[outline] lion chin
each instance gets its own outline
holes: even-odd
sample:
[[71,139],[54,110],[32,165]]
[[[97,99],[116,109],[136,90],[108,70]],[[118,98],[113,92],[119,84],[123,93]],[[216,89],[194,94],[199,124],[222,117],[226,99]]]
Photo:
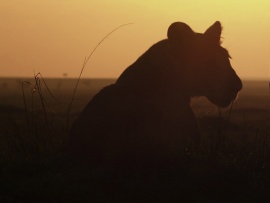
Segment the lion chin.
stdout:
[[238,96],[238,92],[237,94],[233,94],[226,97],[227,98],[221,97],[207,97],[209,101],[216,105],[217,106],[221,108],[225,108],[230,106],[236,99],[237,101]]

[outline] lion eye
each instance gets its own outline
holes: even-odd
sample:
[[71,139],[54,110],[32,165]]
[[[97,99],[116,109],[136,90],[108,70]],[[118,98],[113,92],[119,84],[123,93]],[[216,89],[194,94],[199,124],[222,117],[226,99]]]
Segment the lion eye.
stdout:
[[212,58],[212,59],[207,61],[206,66],[207,64],[207,72],[210,74],[216,72],[218,69],[217,65],[216,60]]

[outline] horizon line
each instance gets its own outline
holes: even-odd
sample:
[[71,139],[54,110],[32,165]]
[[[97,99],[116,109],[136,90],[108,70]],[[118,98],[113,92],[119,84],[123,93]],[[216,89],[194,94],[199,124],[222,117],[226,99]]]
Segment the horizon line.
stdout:
[[[0,76],[0,79],[16,79],[14,78],[18,79],[22,78],[24,79],[28,78],[27,79],[31,78],[29,79],[34,79],[34,77],[32,76]],[[244,77],[240,79],[243,80],[251,80],[258,81],[258,80],[265,81],[269,81],[270,83],[270,78],[253,77]],[[48,79],[78,79],[78,77],[66,76],[68,77],[60,76],[54,77],[56,76],[48,77],[44,76],[43,78]],[[117,77],[82,77],[79,79],[106,79],[115,80],[119,78]]]

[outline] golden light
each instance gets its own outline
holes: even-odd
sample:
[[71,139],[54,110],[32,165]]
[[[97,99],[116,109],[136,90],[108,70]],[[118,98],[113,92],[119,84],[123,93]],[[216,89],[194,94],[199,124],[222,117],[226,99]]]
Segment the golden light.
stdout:
[[197,32],[202,32],[217,20],[221,21],[224,27],[223,33],[224,45],[230,52],[233,58],[232,64],[242,78],[262,78],[269,77],[269,63],[270,43],[269,39],[270,33],[270,2],[265,0],[235,1],[231,0],[221,1],[207,0],[203,1],[173,0],[145,1],[141,0],[89,1],[84,0],[72,1],[60,0],[36,1],[32,0],[20,1],[11,0],[1,2],[0,12],[2,17],[0,22],[1,36],[0,64],[1,76],[33,76],[33,71],[41,72],[48,77],[60,77],[64,72],[73,77],[77,77],[84,59],[104,36],[119,25],[127,23],[136,23],[133,25],[125,27],[112,34],[96,51],[85,70],[83,77],[118,77],[121,72],[144,52],[152,44],[166,37],[167,28],[173,21],[182,21],[187,23]]

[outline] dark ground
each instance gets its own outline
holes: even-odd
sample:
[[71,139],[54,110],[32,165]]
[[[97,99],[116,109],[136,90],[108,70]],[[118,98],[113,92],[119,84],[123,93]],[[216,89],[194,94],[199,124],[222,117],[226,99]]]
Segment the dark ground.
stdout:
[[[25,95],[23,98],[21,80],[1,78],[0,83],[0,202],[157,202],[263,202],[270,197],[270,104],[269,83],[265,81],[244,81],[244,88],[240,95],[238,100],[234,102],[232,109],[222,109],[221,112],[204,98],[197,98],[192,101],[192,105],[202,132],[202,141],[198,149],[187,149],[179,154],[178,164],[167,164],[141,172],[124,169],[120,167],[113,167],[94,169],[70,163],[62,158],[62,152],[67,140],[67,123],[71,123],[89,100],[101,87],[113,82],[113,80],[81,80],[71,113],[67,122],[67,109],[76,80],[46,80],[48,87],[57,100],[53,99],[43,84],[43,106],[37,91],[28,85],[24,85]],[[27,108],[27,115],[25,109],[25,103]],[[33,83],[30,79],[24,79]]]

